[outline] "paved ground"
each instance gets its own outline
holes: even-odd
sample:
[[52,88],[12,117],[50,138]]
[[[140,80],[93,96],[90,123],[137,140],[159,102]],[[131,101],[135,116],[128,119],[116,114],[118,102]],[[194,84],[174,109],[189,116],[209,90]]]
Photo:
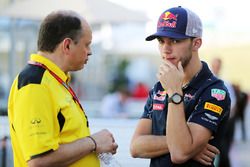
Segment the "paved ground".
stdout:
[[[122,167],[148,167],[149,161],[145,159],[135,159],[130,156],[129,151],[129,144],[135,127],[137,123],[137,119],[98,119],[90,118],[90,126],[93,133],[101,129],[106,128],[113,132],[114,135],[119,146],[118,152],[114,157],[121,163]],[[241,133],[240,129],[239,124],[236,124],[236,129],[235,140],[232,149],[230,153],[230,157],[232,162],[232,167],[249,167],[250,161],[250,107],[250,103],[246,112],[246,121],[247,139],[246,143],[241,141]],[[8,126],[8,121],[6,117],[0,117],[0,139],[5,135],[9,134]],[[10,143],[8,143],[8,163],[7,167],[11,167],[12,163]],[[0,165],[1,163],[1,151],[0,153]]]

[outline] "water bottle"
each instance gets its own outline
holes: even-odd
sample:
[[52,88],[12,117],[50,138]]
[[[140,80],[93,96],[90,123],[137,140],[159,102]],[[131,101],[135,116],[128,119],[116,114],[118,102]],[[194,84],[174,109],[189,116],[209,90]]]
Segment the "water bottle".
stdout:
[[121,167],[121,164],[116,160],[112,154],[113,153],[102,153],[98,155],[98,157],[100,160],[100,166],[103,167]]

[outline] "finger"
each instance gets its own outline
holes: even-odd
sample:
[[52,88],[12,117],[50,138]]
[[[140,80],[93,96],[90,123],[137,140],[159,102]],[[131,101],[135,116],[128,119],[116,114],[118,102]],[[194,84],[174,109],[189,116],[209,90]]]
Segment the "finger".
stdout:
[[214,136],[212,136],[211,135],[210,140],[214,139]]
[[116,154],[116,150],[114,150],[110,153],[115,154]]
[[159,73],[163,73],[164,71],[164,67],[159,67],[158,72]]
[[115,154],[117,150],[118,146],[118,144],[117,143],[113,143],[112,146],[112,153]]
[[209,156],[205,154],[203,154],[201,158],[202,159],[207,162],[212,162],[213,160],[214,159]]
[[172,68],[176,68],[174,64],[167,60],[165,62],[164,60],[164,65],[169,67]]
[[219,148],[218,150],[215,146],[208,144],[207,143],[207,148],[209,151],[214,153],[215,154],[220,154]]
[[156,76],[159,81],[161,80],[161,74],[159,73],[158,72]]
[[204,155],[208,156],[208,158],[209,156],[212,161],[216,156],[217,154],[216,155],[215,151],[212,151],[207,148],[205,152],[204,151]]
[[163,73],[167,72],[170,67],[166,65],[162,65],[159,67],[159,71]]
[[208,162],[202,159],[199,159],[199,162],[204,165],[208,165],[206,166],[211,165],[211,162]]
[[111,135],[112,141],[114,144],[115,140],[112,134]]
[[112,143],[113,150],[114,148],[116,150],[118,148],[118,144],[114,142],[115,143]]
[[178,68],[180,72],[181,70],[182,74],[184,71],[180,60],[178,63]]
[[163,71],[162,67],[159,67],[157,72],[158,73],[156,74],[161,76],[163,72]]
[[115,150],[114,148],[111,152],[112,154],[116,154],[117,152],[116,148]]

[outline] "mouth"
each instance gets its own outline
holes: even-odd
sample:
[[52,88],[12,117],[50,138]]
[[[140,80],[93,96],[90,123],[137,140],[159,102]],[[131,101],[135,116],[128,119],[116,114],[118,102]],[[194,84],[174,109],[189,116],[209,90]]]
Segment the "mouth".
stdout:
[[176,61],[176,58],[172,57],[166,57],[165,60],[167,60],[173,63]]
[[87,64],[88,60],[89,59],[86,59],[84,64]]
[[176,59],[172,57],[168,57],[170,58],[166,58],[166,60],[172,61]]

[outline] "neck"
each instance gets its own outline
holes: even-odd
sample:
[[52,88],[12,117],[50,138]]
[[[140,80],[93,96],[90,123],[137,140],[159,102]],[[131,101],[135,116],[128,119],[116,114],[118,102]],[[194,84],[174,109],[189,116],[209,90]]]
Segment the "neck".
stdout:
[[44,57],[45,57],[50,60],[55,64],[63,71],[65,72],[63,73],[67,73],[68,72],[66,68],[63,63],[62,57],[60,56],[61,55],[54,52],[52,53],[39,51],[36,53]]
[[199,58],[195,58],[197,59],[194,59],[191,61],[190,62],[186,67],[184,70],[185,74],[184,81],[183,80],[183,85],[185,85],[189,83],[195,75],[197,75],[200,71],[202,67],[202,64]]

